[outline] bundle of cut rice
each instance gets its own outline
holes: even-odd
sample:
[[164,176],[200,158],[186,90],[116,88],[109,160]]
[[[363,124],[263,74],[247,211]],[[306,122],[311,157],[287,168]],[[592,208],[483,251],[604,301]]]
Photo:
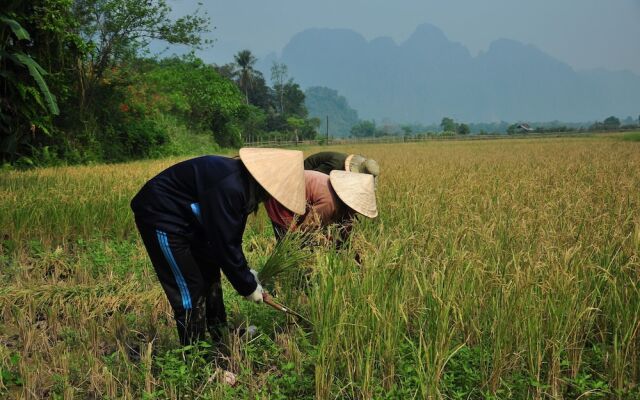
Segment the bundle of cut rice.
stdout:
[[272,253],[258,272],[258,277],[263,286],[271,284],[275,278],[283,273],[298,267],[304,261],[309,257],[309,252],[303,249],[305,239],[303,234],[293,232],[286,235],[275,247]]

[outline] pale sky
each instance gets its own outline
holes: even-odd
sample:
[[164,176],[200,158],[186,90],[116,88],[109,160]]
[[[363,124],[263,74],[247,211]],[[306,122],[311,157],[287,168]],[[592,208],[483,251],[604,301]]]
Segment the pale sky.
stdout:
[[[605,68],[611,70],[630,70],[640,75],[640,0],[324,0],[210,0],[203,3],[216,29],[210,34],[216,41],[213,47],[198,54],[207,61],[222,64],[231,61],[234,53],[246,47],[259,57],[275,52],[279,53],[293,35],[308,28],[345,28],[354,30],[369,40],[381,36],[389,36],[399,43],[407,39],[419,24],[427,22],[439,27],[448,38],[464,45],[474,54],[487,49],[492,40],[507,38],[533,45],[577,69]],[[196,8],[197,0],[168,0],[177,16]]]

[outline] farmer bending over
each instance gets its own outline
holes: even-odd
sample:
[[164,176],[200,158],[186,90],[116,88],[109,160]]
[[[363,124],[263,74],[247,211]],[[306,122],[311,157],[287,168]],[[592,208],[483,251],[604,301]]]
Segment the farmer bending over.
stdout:
[[168,168],[147,182],[131,202],[137,226],[156,273],[173,309],[181,345],[204,339],[207,328],[214,341],[220,338],[222,327],[226,326],[226,314],[222,296],[220,268],[237,292],[251,301],[259,303],[263,300],[262,288],[257,280],[255,271],[250,270],[242,250],[242,238],[248,215],[256,210],[260,202],[270,200],[288,212],[303,213],[305,209],[305,194],[302,152],[289,150],[242,148],[239,159],[216,156],[205,156],[181,162]]
[[265,208],[270,219],[272,220],[277,240],[281,239],[288,229],[307,231],[334,224],[339,224],[341,236],[337,245],[342,244],[350,232],[352,223],[358,213],[370,218],[375,218],[378,214],[375,193],[374,180],[373,175],[333,170],[329,175],[316,171],[304,171],[307,207],[305,213],[296,219],[293,213],[273,199],[268,199],[265,203]]
[[318,171],[327,174],[334,170],[363,173],[373,175],[376,182],[380,171],[379,165],[375,160],[367,158],[358,154],[348,154],[336,152],[320,152],[307,157],[304,161],[304,169]]

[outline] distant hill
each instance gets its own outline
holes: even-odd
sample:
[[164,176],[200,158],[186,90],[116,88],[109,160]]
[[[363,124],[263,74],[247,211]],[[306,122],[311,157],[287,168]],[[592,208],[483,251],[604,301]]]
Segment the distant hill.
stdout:
[[307,107],[310,117],[316,117],[320,119],[320,123],[319,132],[323,135],[326,131],[326,125],[327,115],[329,118],[329,134],[332,136],[349,136],[352,126],[358,123],[358,115],[357,111],[350,107],[347,101],[344,97],[339,95],[337,91],[326,87],[310,87],[305,92],[305,106]]
[[288,65],[290,74],[302,87],[323,86],[338,90],[360,114],[361,118],[381,120],[385,118],[400,122],[434,123],[447,115],[459,121],[547,121],[552,120],[575,121],[590,121],[604,118],[610,115],[638,115],[640,111],[640,77],[629,72],[589,71],[577,71],[533,46],[502,38],[492,43],[487,51],[473,57],[463,45],[451,41],[434,25],[425,24],[419,26],[409,39],[399,45],[389,38],[383,37],[368,41],[354,31],[343,29],[309,29],[295,35],[284,49],[280,58],[271,55],[264,60],[262,69],[267,70],[275,59]]

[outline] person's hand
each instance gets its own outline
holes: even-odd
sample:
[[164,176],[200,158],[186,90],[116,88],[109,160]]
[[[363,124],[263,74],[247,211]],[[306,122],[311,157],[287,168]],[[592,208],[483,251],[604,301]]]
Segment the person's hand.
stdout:
[[263,295],[264,291],[262,287],[258,278],[258,274],[256,270],[250,269],[251,274],[253,275],[255,280],[257,284],[257,286],[253,293],[244,297],[248,300],[257,303],[262,303],[263,301]]
[[264,291],[261,285],[260,286],[259,282],[254,292],[247,296],[245,296],[246,299],[252,302],[258,303],[262,303],[263,301],[263,295]]

